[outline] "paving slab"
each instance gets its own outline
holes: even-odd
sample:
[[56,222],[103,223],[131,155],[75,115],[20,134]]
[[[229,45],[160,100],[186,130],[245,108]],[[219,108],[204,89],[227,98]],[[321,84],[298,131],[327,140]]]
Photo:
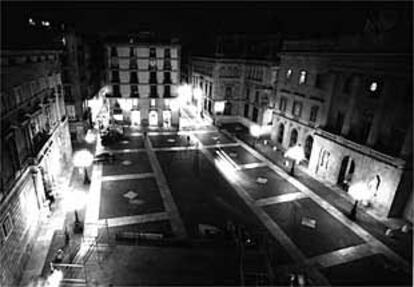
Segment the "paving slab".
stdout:
[[383,255],[381,254],[378,254],[362,258],[357,260],[338,265],[323,269],[321,271],[328,279],[333,286],[412,286],[412,274],[405,273],[396,266]]
[[99,216],[100,219],[112,218],[126,216],[145,214],[156,212],[164,211],[163,201],[162,201],[156,182],[154,178],[147,178],[143,179],[124,180],[116,181],[108,181],[102,183],[101,196],[101,200]]
[[166,147],[184,147],[188,145],[187,140],[187,136],[185,135],[171,134],[168,134],[164,135],[150,135],[149,138],[153,147],[155,148]]
[[124,140],[118,141],[112,144],[111,144],[104,146],[104,149],[120,150],[127,149],[135,149],[144,148],[144,141],[143,136],[129,136]]
[[[256,200],[264,198],[269,198],[275,196],[287,194],[300,192],[300,190],[295,187],[288,182],[268,167],[260,167],[252,169],[247,169],[239,172],[243,174],[242,178],[247,179],[240,182],[252,198]],[[268,180],[264,184],[257,181],[258,178],[264,178]]]
[[132,174],[146,173],[153,172],[149,161],[148,156],[145,152],[140,152],[138,153],[134,153],[116,154],[115,156],[116,160],[112,163],[106,162],[103,164],[103,168],[102,175],[105,176]]
[[228,143],[235,143],[235,141],[226,135],[218,132],[212,132],[210,133],[195,133],[194,136],[204,145],[227,144]]
[[[284,231],[308,258],[352,246],[364,243],[365,242],[346,226],[337,220],[313,201],[309,198],[305,198],[289,202],[280,203],[263,207],[264,209],[271,217]],[[310,227],[312,220],[315,220],[315,227]]]
[[250,153],[247,150],[240,146],[236,146],[232,147],[224,147],[212,149],[208,149],[210,150],[210,152],[221,150],[225,152],[229,157],[232,160],[238,165],[250,164],[255,163],[261,163],[261,161]]

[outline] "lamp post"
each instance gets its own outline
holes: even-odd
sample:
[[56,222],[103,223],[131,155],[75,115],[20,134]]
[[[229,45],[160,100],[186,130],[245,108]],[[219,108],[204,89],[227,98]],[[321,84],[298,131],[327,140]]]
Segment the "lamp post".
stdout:
[[254,142],[253,147],[256,147],[256,144],[259,139],[261,135],[261,127],[258,125],[252,125],[250,128],[250,133],[253,137],[254,138]]
[[292,161],[291,169],[290,170],[289,174],[292,176],[294,176],[294,170],[296,162],[300,163],[301,161],[305,159],[305,156],[303,148],[302,149],[301,145],[295,145],[287,150],[284,155],[286,158],[290,158]]

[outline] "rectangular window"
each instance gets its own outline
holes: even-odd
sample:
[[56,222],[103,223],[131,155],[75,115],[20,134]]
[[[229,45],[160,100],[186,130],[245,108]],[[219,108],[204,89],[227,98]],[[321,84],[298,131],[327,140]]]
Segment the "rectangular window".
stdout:
[[111,56],[113,57],[117,57],[118,56],[116,47],[111,47]]
[[231,99],[232,93],[232,88],[230,87],[226,87],[225,94],[225,99],[227,100]]
[[138,86],[134,85],[131,85],[131,95],[129,96],[136,98],[140,97],[139,96],[138,90]]
[[171,76],[170,72],[164,72],[164,83],[171,84]]
[[256,91],[255,96],[255,104],[259,104],[259,91]]
[[247,118],[248,118],[249,114],[249,104],[245,104],[244,109],[244,117]]
[[301,115],[302,107],[302,103],[300,102],[294,101],[292,109],[292,114],[295,116],[300,117]]
[[318,111],[319,107],[317,106],[312,106],[311,109],[309,121],[312,122],[316,122]]
[[157,82],[157,77],[156,72],[150,72],[150,77],[149,82],[152,84],[156,84]]
[[112,80],[113,84],[114,82],[116,83],[120,81],[119,78],[119,72],[117,71],[112,71]]
[[114,85],[113,88],[113,96],[118,97],[120,96],[120,89],[119,85]]
[[287,99],[285,97],[281,97],[280,99],[279,106],[279,110],[283,112],[287,111],[286,110],[287,104]]
[[150,97],[154,98],[158,97],[157,88],[157,86],[155,85],[151,85],[150,88]]
[[164,59],[164,70],[172,71],[170,70],[172,70],[171,61],[168,59]]
[[164,49],[164,57],[166,58],[170,58],[171,56],[170,50],[171,49],[168,48]]
[[156,58],[156,48],[152,47],[151,49],[150,47],[150,57],[152,58]]
[[130,47],[130,57],[135,57],[135,51],[133,47]]
[[155,107],[156,102],[155,99],[151,99],[150,101],[150,105],[151,107]]
[[255,107],[253,108],[252,121],[257,122],[258,120],[258,109]]
[[164,88],[164,97],[170,97],[171,95],[170,89],[170,85],[165,85]]
[[130,83],[136,83],[134,84],[138,83],[138,81],[137,72],[130,72]]
[[137,69],[137,64],[136,60],[132,59],[130,61],[130,69],[135,70]]
[[292,69],[288,69],[286,73],[286,80],[290,80],[292,76]]

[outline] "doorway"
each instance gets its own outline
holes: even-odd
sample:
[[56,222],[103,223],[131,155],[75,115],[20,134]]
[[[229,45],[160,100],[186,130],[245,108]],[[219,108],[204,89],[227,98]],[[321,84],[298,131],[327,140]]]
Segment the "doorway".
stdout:
[[150,110],[149,117],[149,125],[152,126],[157,126],[158,122],[158,116],[157,111],[152,110],[151,112]]
[[171,126],[171,111],[163,111],[163,124],[164,128],[170,128]]
[[354,160],[349,157],[350,156],[345,156],[342,161],[341,164],[340,171],[339,171],[337,183],[343,190],[348,191],[353,175],[355,169],[355,165]]

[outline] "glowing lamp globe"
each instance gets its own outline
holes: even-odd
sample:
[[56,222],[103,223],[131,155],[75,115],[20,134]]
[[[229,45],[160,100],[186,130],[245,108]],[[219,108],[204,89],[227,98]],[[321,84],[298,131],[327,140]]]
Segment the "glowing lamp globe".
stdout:
[[261,135],[261,127],[257,125],[254,125],[250,127],[250,133],[252,136],[257,138],[258,137]]
[[93,160],[93,156],[88,150],[84,149],[76,152],[75,153],[73,157],[73,162],[74,166],[79,167],[86,167],[92,164]]
[[302,147],[298,145],[295,145],[287,150],[285,153],[285,157],[296,161],[299,162],[305,159],[305,156],[304,151]]

